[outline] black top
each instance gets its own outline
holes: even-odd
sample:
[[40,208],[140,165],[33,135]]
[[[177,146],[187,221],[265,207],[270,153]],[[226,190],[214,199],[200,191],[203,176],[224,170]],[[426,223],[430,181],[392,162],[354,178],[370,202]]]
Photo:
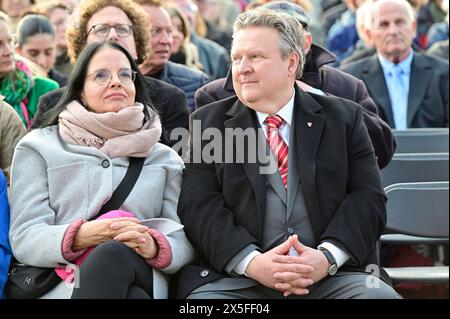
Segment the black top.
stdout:
[[68,77],[62,73],[57,71],[56,70],[52,68],[48,73],[48,77],[58,83],[60,87],[62,87],[66,86],[68,81]]

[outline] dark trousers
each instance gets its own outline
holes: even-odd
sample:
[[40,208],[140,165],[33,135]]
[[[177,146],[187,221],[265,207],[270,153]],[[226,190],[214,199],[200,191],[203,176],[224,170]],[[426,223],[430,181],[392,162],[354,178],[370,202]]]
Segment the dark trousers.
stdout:
[[79,288],[75,288],[71,299],[152,299],[152,269],[141,256],[125,245],[121,243],[113,241],[109,241],[96,247],[86,259],[80,269]]

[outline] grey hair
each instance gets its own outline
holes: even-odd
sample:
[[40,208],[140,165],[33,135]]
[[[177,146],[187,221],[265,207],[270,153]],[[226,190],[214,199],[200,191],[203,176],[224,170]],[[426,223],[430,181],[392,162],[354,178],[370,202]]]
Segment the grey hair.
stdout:
[[372,0],[368,0],[363,3],[356,11],[356,26],[357,30],[362,28],[369,29],[371,24],[371,15],[372,7],[374,2]]
[[410,3],[406,0],[377,0],[379,1],[375,1],[372,5],[371,17],[372,17],[371,21],[374,22],[379,11],[381,6],[386,3],[393,3],[397,4],[401,6],[406,10],[408,17],[409,21],[411,22],[416,20],[416,14],[413,8]]
[[289,55],[295,52],[299,55],[299,63],[296,72],[296,79],[300,79],[302,75],[305,61],[305,43],[306,33],[303,27],[299,21],[290,15],[283,12],[268,9],[261,7],[259,7],[254,9],[241,13],[237,18],[233,26],[233,37],[238,32],[243,29],[254,26],[272,28],[277,30],[280,36],[279,47],[283,60],[289,57]]

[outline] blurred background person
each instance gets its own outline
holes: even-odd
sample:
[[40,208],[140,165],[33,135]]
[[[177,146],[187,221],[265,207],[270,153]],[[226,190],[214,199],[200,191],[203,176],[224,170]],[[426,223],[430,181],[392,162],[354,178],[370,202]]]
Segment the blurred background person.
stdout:
[[[197,34],[213,41],[225,48],[230,53],[231,43],[232,39],[230,30],[227,30],[222,27],[226,24],[223,22],[224,18],[221,11],[222,7],[219,0],[195,0],[195,4],[197,5],[199,12],[197,16]],[[200,25],[203,30],[200,31]]]
[[183,12],[175,5],[166,5],[165,7],[171,18],[172,28],[173,26],[172,35],[173,40],[172,44],[170,60],[176,63],[183,64],[190,68],[197,70],[202,71],[203,67],[200,61],[198,47],[190,41],[190,24]]
[[428,54],[436,56],[441,58],[447,61],[448,63],[449,59],[449,39],[437,42],[428,49],[427,52]]
[[166,10],[162,6],[160,0],[137,0],[141,5],[149,17],[149,22],[151,26],[150,33],[151,48],[148,54],[148,58],[140,65],[140,69],[143,74],[171,84],[181,89],[185,94],[187,98],[187,104],[191,112],[195,109],[194,95],[197,89],[208,81],[208,77],[205,73],[191,69],[183,65],[169,61],[173,39],[172,35],[173,29],[170,17]]
[[29,11],[34,3],[34,1],[32,0],[0,0],[0,10],[7,14],[11,20],[11,26],[12,32],[14,32],[16,25],[18,21],[25,12]]
[[239,14],[243,11],[240,6],[239,1],[233,0],[214,0],[216,4],[213,6],[213,10],[204,18],[212,23],[216,24],[220,29],[226,33],[231,36],[232,32],[232,27],[234,22]]
[[28,66],[23,62],[15,59],[14,54],[13,40],[9,25],[9,19],[4,13],[0,12],[0,94],[5,96],[5,101],[12,106],[29,130],[32,124],[33,119],[36,113],[37,106],[40,96],[59,87],[58,83],[50,79],[39,76],[33,76]]
[[322,0],[322,11],[320,15],[319,20],[325,34],[328,34],[331,27],[341,16],[347,9],[347,6],[344,0]]
[[229,37],[231,37],[232,31],[232,25],[237,17],[243,10],[237,1],[231,0],[195,0],[196,3],[204,19],[208,25],[211,24],[223,32]]
[[347,57],[342,60],[340,64],[341,65],[357,61],[365,57],[370,56],[374,54],[376,50],[373,45],[368,33],[369,33],[371,22],[371,9],[373,1],[371,0],[366,0],[356,11],[356,28],[358,35],[359,39],[356,44],[353,52]]
[[336,57],[336,61],[334,65],[338,66],[342,60],[352,54],[359,39],[358,33],[356,27],[356,11],[366,0],[345,0],[345,4],[347,8],[345,12],[342,13],[340,17],[331,27],[327,35],[326,46]]
[[[429,47],[430,45],[428,37],[428,33],[433,24],[443,22],[447,13],[446,6],[448,10],[448,0],[426,0],[419,3],[419,7],[417,10],[417,34],[416,41],[420,48],[425,49]],[[447,4],[444,3],[447,2]]]
[[449,38],[449,17],[448,6],[449,2],[448,0],[444,0],[441,5],[443,9],[446,13],[446,15],[443,21],[439,22],[436,23],[431,26],[427,34],[427,43],[428,47],[430,47],[435,43],[441,41],[450,39]]
[[206,73],[211,80],[226,76],[229,66],[229,52],[220,45],[215,42],[205,38],[198,34],[197,35],[198,21],[202,21],[198,17],[200,13],[196,4],[191,0],[168,0],[167,2],[176,5],[186,16],[190,24],[191,33],[190,40],[192,43],[196,45],[199,51],[199,55],[200,61],[203,67],[202,71]]
[[63,2],[59,0],[46,0],[36,4],[33,8],[34,12],[47,16],[55,29],[56,53],[55,70],[69,76],[73,66],[67,53],[67,40],[65,34],[70,18],[71,18],[69,10]]
[[42,15],[30,14],[21,19],[18,24],[16,34],[16,52],[37,64],[43,69],[48,77],[58,83],[60,87],[64,87],[67,83],[67,76],[55,70],[54,66],[56,58],[56,37],[54,28],[48,18]]
[[371,13],[372,21],[369,34],[377,52],[373,55],[342,67],[343,71],[347,72],[364,81],[371,96],[377,104],[379,114],[391,127],[400,130],[410,128],[449,127],[449,70],[447,61],[424,54],[415,52],[412,48],[413,41],[416,34],[417,23],[413,9],[407,1],[401,0],[378,0],[373,4]]

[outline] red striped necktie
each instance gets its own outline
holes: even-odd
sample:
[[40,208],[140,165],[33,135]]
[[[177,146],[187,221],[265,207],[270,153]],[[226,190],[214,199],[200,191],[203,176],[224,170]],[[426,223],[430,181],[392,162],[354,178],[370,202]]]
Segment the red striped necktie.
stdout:
[[279,129],[284,120],[278,115],[271,115],[266,118],[264,122],[267,126],[267,141],[276,159],[277,159],[278,167],[284,186],[287,188],[287,180],[288,158],[288,147],[282,138],[279,132]]

